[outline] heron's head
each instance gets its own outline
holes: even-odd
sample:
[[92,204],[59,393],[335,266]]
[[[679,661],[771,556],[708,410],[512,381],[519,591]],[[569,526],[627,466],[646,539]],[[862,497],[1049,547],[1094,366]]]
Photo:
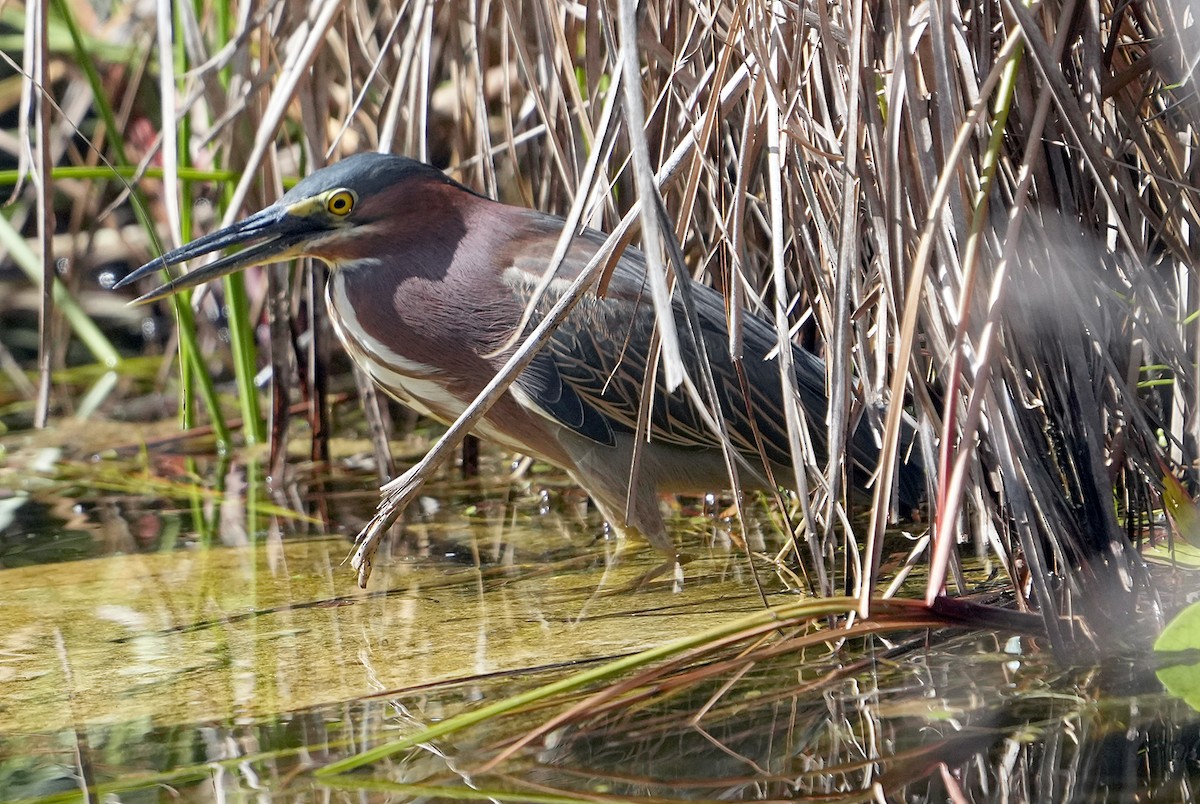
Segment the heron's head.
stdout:
[[392,252],[390,238],[396,215],[421,215],[420,207],[413,208],[413,182],[454,183],[437,169],[412,159],[381,153],[362,153],[345,159],[305,178],[272,205],[228,227],[201,237],[145,264],[116,283],[115,288],[125,287],[154,272],[226,249],[244,247],[140,296],[135,302],[149,302],[245,268],[304,256],[318,258],[335,265],[387,256]]

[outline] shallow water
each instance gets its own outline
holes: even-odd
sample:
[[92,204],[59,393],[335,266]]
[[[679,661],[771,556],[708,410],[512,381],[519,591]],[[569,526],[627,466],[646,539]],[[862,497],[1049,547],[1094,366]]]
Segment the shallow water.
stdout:
[[[374,509],[374,479],[361,465],[362,444],[340,442],[334,468],[321,472],[297,459],[283,488],[272,490],[252,452],[224,462],[183,448],[115,450],[110,445],[155,440],[158,429],[66,424],[51,435],[8,436],[0,481],[0,800],[78,798],[82,784],[123,801],[259,797],[383,801],[489,799],[515,801],[779,800],[818,795],[844,800],[945,798],[953,788],[976,800],[1186,800],[1200,780],[1200,715],[1166,694],[1146,663],[1119,656],[1075,668],[1057,664],[1036,639],[979,631],[893,629],[832,642],[812,624],[772,632],[757,644],[777,648],[743,658],[748,642],[693,656],[613,698],[581,698],[602,689],[597,683],[416,747],[388,752],[350,773],[319,775],[328,764],[415,733],[448,717],[762,610],[762,594],[772,603],[800,600],[797,579],[777,572],[767,559],[778,536],[760,508],[753,526],[754,564],[731,542],[728,522],[702,509],[682,509],[673,520],[693,555],[680,586],[669,573],[646,579],[662,562],[652,550],[611,540],[583,496],[550,471],[508,481],[503,457],[486,452],[483,480],[461,481],[451,471],[432,484],[379,557],[368,589],[359,589],[346,561],[352,535]],[[491,764],[504,748],[582,699],[581,712]],[[310,517],[321,510],[333,525],[328,531]]]

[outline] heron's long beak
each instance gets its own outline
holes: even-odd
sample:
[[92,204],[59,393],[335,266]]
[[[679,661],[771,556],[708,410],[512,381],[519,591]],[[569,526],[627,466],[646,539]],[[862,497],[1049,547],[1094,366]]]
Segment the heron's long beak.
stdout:
[[211,233],[160,256],[130,273],[114,285],[114,289],[125,287],[156,271],[234,246],[252,244],[241,251],[224,257],[169,282],[135,299],[135,304],[153,301],[245,268],[297,256],[299,252],[298,247],[312,233],[303,231],[309,227],[295,226],[299,222],[283,205],[273,205],[227,228]]

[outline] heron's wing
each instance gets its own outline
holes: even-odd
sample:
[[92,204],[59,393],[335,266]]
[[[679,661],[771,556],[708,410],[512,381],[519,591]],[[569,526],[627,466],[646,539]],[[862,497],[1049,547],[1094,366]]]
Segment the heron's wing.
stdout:
[[581,398],[574,385],[564,381],[553,353],[541,351],[514,382],[526,398],[556,422],[597,443],[607,446],[616,445],[613,430],[608,420],[593,405]]
[[[653,323],[651,304],[639,281],[629,279],[640,271],[644,279],[640,253],[630,249],[622,259],[605,298],[587,293],[515,383],[522,397],[539,413],[597,443],[612,445],[615,432],[632,433],[636,427],[641,386],[645,378],[646,350]],[[562,220],[530,211],[523,222],[529,230],[528,237],[515,237],[510,269],[505,273],[505,283],[523,304],[534,293],[549,262],[555,238],[546,236],[561,232]],[[563,295],[570,282],[582,271],[604,240],[604,235],[588,229],[574,240],[554,279],[535,304],[531,321],[539,321]],[[681,445],[696,446],[695,439],[684,436],[675,440]],[[622,266],[631,262],[633,271]],[[663,415],[664,426],[671,422]]]
[[[609,433],[635,431],[655,320],[642,253],[627,248],[614,269],[603,297],[585,296],[554,335],[532,367],[518,382],[551,418],[598,442],[599,427],[580,427],[574,398],[608,424]],[[749,457],[757,457],[759,441],[771,462],[787,465],[788,445],[777,362],[767,357],[776,346],[774,328],[755,316],[745,317],[744,352],[740,377],[730,357],[723,298],[715,290],[696,284],[690,284],[700,330],[695,335],[703,341],[730,437],[738,450]],[[651,440],[691,448],[719,448],[719,442],[685,390],[668,393],[660,379],[650,406]],[[588,230],[577,237],[564,260],[557,278],[538,304],[534,318],[543,317],[603,242],[604,235]],[[802,400],[810,416],[825,421],[824,367],[813,355],[797,349],[797,372]],[[518,295],[530,293],[550,255],[527,251],[515,257],[511,280]],[[685,370],[697,382],[701,373],[696,350],[684,349]],[[686,343],[688,323],[678,292],[673,302],[677,324]],[[569,411],[558,400],[560,396],[573,397]],[[535,223],[551,225],[540,217]]]
[[[539,406],[544,414],[598,443],[609,443],[614,432],[635,432],[655,321],[643,254],[628,247],[614,268],[603,297],[586,294],[519,382],[540,389]],[[731,356],[724,299],[719,292],[697,283],[689,284],[698,326],[695,337],[703,342],[725,424],[734,447],[752,463],[764,456],[776,466],[790,467],[790,448],[777,352],[778,340],[774,325],[751,313],[742,318],[742,359],[735,364]],[[719,441],[695,406],[692,396],[682,389],[669,393],[658,377],[650,409],[650,439],[655,442],[700,449],[719,448]],[[809,422],[809,431],[819,461],[826,457],[828,404],[824,362],[808,351],[793,344],[794,390]],[[544,316],[603,243],[606,235],[587,229],[576,237],[553,282],[533,313],[535,321]],[[549,260],[552,238],[536,238],[545,253],[527,252],[515,256],[513,278],[525,294],[537,284]],[[849,438],[848,450],[854,463],[868,470],[878,461],[878,445],[866,418]],[[916,503],[924,475],[918,455],[901,467],[901,492]],[[530,228],[560,233],[563,220],[538,213],[530,213]],[[690,327],[678,290],[672,300],[677,327],[686,346]],[[697,384],[701,375],[698,352],[684,348],[685,371]],[[902,440],[911,441],[913,433],[908,426]]]

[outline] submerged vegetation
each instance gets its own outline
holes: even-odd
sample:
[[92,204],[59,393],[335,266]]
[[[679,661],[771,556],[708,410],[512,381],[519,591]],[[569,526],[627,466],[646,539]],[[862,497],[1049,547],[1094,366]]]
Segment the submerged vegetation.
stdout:
[[[1083,684],[1071,667],[1143,650],[1192,589],[1200,542],[1196,461],[1200,438],[1197,128],[1200,118],[1193,73],[1200,32],[1192,6],[1161,1],[923,4],[521,0],[159,4],[157,19],[126,3],[103,12],[62,1],[0,8],[6,62],[4,173],[13,191],[0,223],[0,424],[11,430],[172,411],[206,454],[246,461],[247,487],[270,477],[275,497],[250,516],[281,519],[302,500],[279,491],[297,471],[311,482],[311,514],[339,533],[358,531],[366,517],[335,521],[317,478],[346,435],[333,414],[352,419],[381,480],[411,466],[431,443],[424,430],[391,455],[412,423],[341,360],[324,317],[322,265],[280,265],[132,312],[105,289],[164,249],[270,204],[296,179],[351,153],[377,148],[421,158],[488,196],[580,219],[605,232],[658,213],[644,187],[655,186],[687,271],[725,294],[732,328],[750,310],[826,360],[830,416],[791,431],[806,493],[768,499],[770,522],[715,528],[737,545],[769,608],[658,647],[484,709],[466,705],[490,677],[472,675],[444,719],[369,700],[329,734],[286,735],[279,755],[240,753],[278,777],[317,768],[305,783],[388,795],[573,800],[669,795],[647,765],[620,762],[673,739],[696,764],[712,749],[727,761],[695,784],[696,796],[766,798],[924,790],[975,798],[1092,795],[1133,778],[1152,794],[1186,797],[1200,779],[1195,723],[1160,701],[1160,716],[1100,715],[1104,704],[1020,674],[1020,663]],[[930,639],[977,664],[1004,697],[883,712],[859,680],[934,687],[955,674],[914,659]],[[179,499],[210,538],[220,530],[219,502],[189,450],[173,444],[182,464],[163,468],[126,440],[108,446],[136,459],[139,495]],[[891,541],[893,472],[902,449],[922,450],[932,485],[923,517]],[[865,416],[883,444],[871,501],[848,496],[840,445]],[[463,752],[491,786],[480,794],[452,761],[424,774],[394,760],[468,726],[483,730]],[[535,783],[558,758],[593,758],[604,784]],[[1109,780],[1098,768],[1120,723],[1132,752],[1151,745],[1138,768]],[[58,482],[125,492],[125,479],[73,465]],[[186,783],[207,773],[189,760],[135,784]],[[402,723],[401,742],[352,733],[362,721]],[[829,428],[830,458],[818,461],[802,428]],[[516,714],[516,732],[477,722],[486,714]],[[622,592],[671,595],[630,575]],[[898,437],[905,417],[920,435],[911,446]],[[352,587],[352,573],[335,566],[336,587]],[[785,589],[815,599],[781,605]],[[646,646],[636,641],[613,643],[616,654]],[[553,568],[561,546],[540,551]]]

